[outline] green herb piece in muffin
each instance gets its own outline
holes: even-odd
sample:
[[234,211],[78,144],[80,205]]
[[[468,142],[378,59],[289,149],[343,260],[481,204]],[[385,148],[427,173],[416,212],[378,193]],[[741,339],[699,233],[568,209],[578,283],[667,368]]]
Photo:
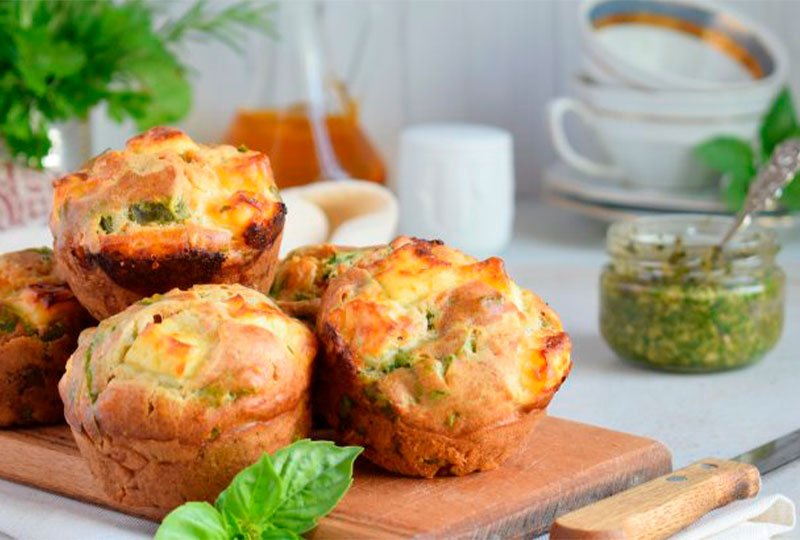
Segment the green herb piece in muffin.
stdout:
[[179,200],[173,206],[169,202],[157,201],[143,201],[130,205],[128,212],[128,216],[129,220],[141,225],[179,223],[185,220],[189,215],[188,209],[185,203]]

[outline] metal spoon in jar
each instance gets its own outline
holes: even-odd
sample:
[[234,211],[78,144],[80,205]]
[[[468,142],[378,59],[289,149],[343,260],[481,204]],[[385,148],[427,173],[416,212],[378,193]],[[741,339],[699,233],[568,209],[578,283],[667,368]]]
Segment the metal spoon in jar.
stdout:
[[717,253],[721,251],[726,243],[731,239],[740,228],[748,226],[752,220],[753,215],[764,210],[781,195],[783,190],[800,170],[800,138],[793,138],[783,142],[774,149],[770,161],[760,170],[756,179],[750,186],[743,208],[737,215],[734,223],[716,249]]

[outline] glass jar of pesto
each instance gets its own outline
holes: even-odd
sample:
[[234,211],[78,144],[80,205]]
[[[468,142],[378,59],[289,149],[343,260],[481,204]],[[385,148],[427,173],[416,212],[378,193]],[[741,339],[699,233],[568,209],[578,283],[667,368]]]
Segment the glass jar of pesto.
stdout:
[[775,261],[778,245],[773,231],[752,227],[740,232],[720,251],[716,246],[732,222],[730,218],[686,215],[644,218],[612,225],[607,234],[607,249],[611,259],[601,274],[600,329],[605,341],[621,358],[665,370],[687,372],[705,372],[732,369],[755,362],[774,347],[780,337],[784,315],[784,274]]

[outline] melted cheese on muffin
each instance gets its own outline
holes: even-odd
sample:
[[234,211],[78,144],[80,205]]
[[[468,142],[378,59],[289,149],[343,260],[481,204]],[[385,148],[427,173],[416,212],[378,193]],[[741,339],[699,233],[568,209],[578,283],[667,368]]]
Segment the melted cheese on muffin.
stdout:
[[191,378],[214,345],[213,335],[206,332],[195,313],[184,311],[175,314],[159,323],[155,322],[148,324],[135,340],[123,358],[123,362],[139,369],[161,375],[166,375],[177,380]]
[[197,144],[178,129],[154,128],[128,141],[126,149],[119,151],[109,150],[88,163],[79,171],[62,177],[55,183],[54,206],[51,222],[52,230],[76,229],[82,245],[94,254],[106,247],[117,249],[167,251],[171,245],[190,246],[195,249],[253,248],[262,249],[274,239],[269,237],[281,229],[272,222],[283,219],[285,211],[272,176],[267,157],[261,153],[225,145],[211,146]]
[[[399,239],[392,244],[393,252],[386,257],[369,260],[357,265],[332,282],[322,303],[328,305],[319,320],[319,332],[334,331],[353,353],[353,361],[363,384],[375,395],[387,399],[400,410],[435,409],[452,395],[463,401],[477,396],[465,396],[467,372],[483,371],[488,383],[494,381],[521,406],[535,406],[542,395],[549,394],[562,383],[571,366],[569,341],[556,314],[536,295],[520,288],[509,278],[500,259],[494,258],[480,261],[438,243],[418,240]],[[450,402],[444,408],[454,410]]]
[[[150,384],[177,391],[184,395],[206,396],[212,401],[231,399],[255,390],[264,380],[270,380],[275,366],[259,360],[266,353],[278,364],[282,361],[302,363],[305,370],[317,351],[314,338],[305,325],[286,316],[263,293],[238,285],[198,285],[187,291],[174,290],[166,294],[144,299],[126,310],[101,322],[88,343],[81,343],[85,350],[84,365],[87,389],[94,402],[108,385],[134,381],[138,384]],[[270,350],[251,354],[247,336],[255,336],[260,344],[268,343]]]
[[0,256],[0,341],[15,335],[29,335],[38,334],[45,340],[56,339],[62,335],[65,328],[59,324],[69,317],[84,317],[83,311],[67,285],[56,273],[51,250],[47,248],[40,248],[8,253]]
[[321,244],[298,248],[290,252],[279,265],[276,272],[276,276],[269,295],[278,301],[293,302],[319,299],[330,281],[343,272],[366,257],[379,252],[383,253],[388,251],[388,247],[353,248],[328,244]]

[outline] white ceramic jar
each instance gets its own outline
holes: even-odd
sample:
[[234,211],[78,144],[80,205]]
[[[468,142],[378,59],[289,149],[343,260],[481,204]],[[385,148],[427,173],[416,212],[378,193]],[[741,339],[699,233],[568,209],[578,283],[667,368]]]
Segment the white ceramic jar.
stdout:
[[479,125],[450,123],[417,125],[405,129],[401,136],[398,170],[395,182],[400,204],[400,231],[405,234],[430,239],[439,239],[472,255],[482,257],[496,254],[506,247],[512,237],[514,202],[513,142],[510,133],[497,128]]

